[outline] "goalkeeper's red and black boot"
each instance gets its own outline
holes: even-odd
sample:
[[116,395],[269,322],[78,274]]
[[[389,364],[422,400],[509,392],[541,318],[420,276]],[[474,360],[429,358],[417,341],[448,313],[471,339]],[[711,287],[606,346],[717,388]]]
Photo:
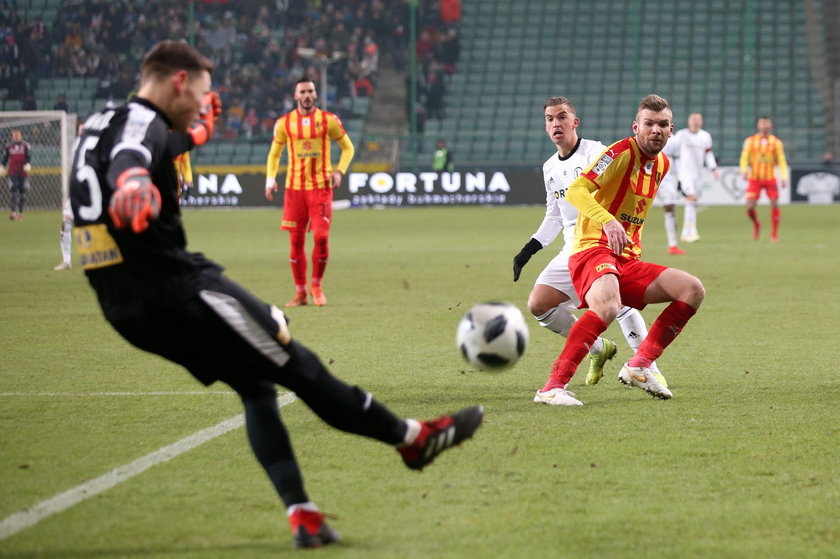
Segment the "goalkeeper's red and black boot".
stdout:
[[289,520],[294,538],[294,544],[296,548],[316,548],[333,543],[341,542],[339,534],[328,525],[325,520],[325,515],[319,511],[306,510],[303,508],[296,508],[289,517]]
[[456,446],[473,435],[483,421],[484,407],[479,405],[463,409],[450,415],[445,415],[433,420],[420,422],[420,432],[412,443],[397,448],[407,466],[412,469],[421,470],[433,461],[441,453],[449,448]]

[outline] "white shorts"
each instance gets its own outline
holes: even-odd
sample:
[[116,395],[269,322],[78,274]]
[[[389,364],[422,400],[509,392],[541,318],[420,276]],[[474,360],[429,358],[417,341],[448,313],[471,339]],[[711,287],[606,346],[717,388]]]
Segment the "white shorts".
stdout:
[[539,275],[535,281],[535,285],[545,285],[553,288],[567,295],[570,299],[559,306],[572,310],[577,310],[580,304],[580,301],[574,289],[571,278],[568,262],[570,251],[563,250],[553,258]]
[[690,179],[682,180],[681,179],[679,187],[682,192],[686,197],[691,195],[698,196],[698,186],[701,181],[688,178]]
[[667,179],[662,181],[655,197],[664,205],[675,205],[679,202],[680,198],[677,186],[677,181],[672,179]]

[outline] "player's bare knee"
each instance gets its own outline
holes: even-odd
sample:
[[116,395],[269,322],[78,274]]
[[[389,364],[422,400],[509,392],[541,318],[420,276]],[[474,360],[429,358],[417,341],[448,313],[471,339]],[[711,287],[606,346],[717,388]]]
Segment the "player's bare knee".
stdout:
[[695,309],[698,308],[705,298],[705,289],[701,281],[697,277],[689,276],[682,299],[687,303],[694,307]]
[[540,317],[549,311],[551,307],[545,300],[536,295],[533,291],[529,296],[527,304],[528,309],[531,314],[536,317]]

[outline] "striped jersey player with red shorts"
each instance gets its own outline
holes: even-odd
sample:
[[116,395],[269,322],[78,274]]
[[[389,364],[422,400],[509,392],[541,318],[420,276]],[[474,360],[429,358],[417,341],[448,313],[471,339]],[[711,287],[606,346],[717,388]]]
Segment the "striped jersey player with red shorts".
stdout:
[[778,228],[780,220],[780,211],[778,207],[778,195],[776,167],[779,168],[782,188],[786,187],[788,170],[782,141],[772,134],[772,122],[770,118],[762,116],[758,118],[756,125],[757,133],[747,138],[744,143],[740,159],[740,168],[743,178],[749,182],[746,194],[746,203],[747,213],[753,224],[753,238],[758,241],[760,234],[760,225],[755,208],[762,190],[766,191],[771,207],[771,221],[772,225],[771,242],[778,242]]
[[[305,250],[306,231],[312,231],[314,239],[312,258],[313,269],[310,290],[315,305],[322,306],[326,304],[322,283],[329,253],[328,239],[332,216],[333,189],[340,186],[343,175],[347,172],[355,151],[353,144],[336,115],[315,107],[317,96],[314,82],[307,78],[301,78],[296,84],[294,97],[298,108],[276,120],[272,145],[267,159],[265,196],[271,201],[277,189],[276,177],[283,149],[288,145],[288,166],[286,174],[282,221],[281,228],[290,232],[290,261],[297,295],[285,306],[290,307],[308,304],[306,285],[307,281],[307,260]],[[341,149],[341,156],[336,168],[332,167],[330,146],[334,139]]]
[[683,271],[641,261],[641,241],[644,224],[662,179],[669,170],[670,162],[662,152],[673,129],[672,112],[666,100],[652,93],[640,102],[633,126],[634,136],[615,143],[608,147],[594,163],[569,186],[565,198],[579,210],[575,234],[575,242],[569,262],[574,287],[582,303],[580,307],[589,309],[572,327],[563,350],[553,366],[549,379],[539,392],[544,395],[554,390],[564,391],[590,346],[607,328],[624,304],[641,310],[650,303],[670,303],[654,323],[635,355],[622,368],[619,375],[620,382],[641,388],[652,395],[664,399],[672,398],[672,393],[655,379],[650,370],[650,363],[657,359],[695,313],[704,298],[704,288],[697,278]]

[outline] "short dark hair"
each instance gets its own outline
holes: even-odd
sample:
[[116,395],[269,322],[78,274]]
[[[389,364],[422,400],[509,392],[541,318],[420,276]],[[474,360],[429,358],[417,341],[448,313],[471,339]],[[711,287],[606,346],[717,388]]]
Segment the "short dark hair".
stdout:
[[297,86],[297,84],[306,83],[310,82],[314,84],[316,84],[314,80],[304,75],[296,81],[295,85]]
[[160,79],[181,70],[185,70],[189,72],[197,72],[206,71],[212,74],[213,68],[213,63],[185,42],[169,40],[165,40],[158,43],[146,53],[141,64],[141,82],[145,81],[150,78]]
[[546,100],[543,110],[545,111],[546,108],[556,106],[563,105],[567,105],[572,113],[576,114],[575,108],[572,102],[567,98],[560,96],[556,96],[550,98]]
[[640,102],[637,108],[637,114],[643,110],[651,110],[657,112],[667,109],[670,110],[670,105],[666,99],[656,94],[652,93],[643,98]]
[[770,116],[764,115],[760,115],[762,116],[758,116],[756,120],[756,125],[758,121],[764,119],[768,120],[772,122],[772,120]]

